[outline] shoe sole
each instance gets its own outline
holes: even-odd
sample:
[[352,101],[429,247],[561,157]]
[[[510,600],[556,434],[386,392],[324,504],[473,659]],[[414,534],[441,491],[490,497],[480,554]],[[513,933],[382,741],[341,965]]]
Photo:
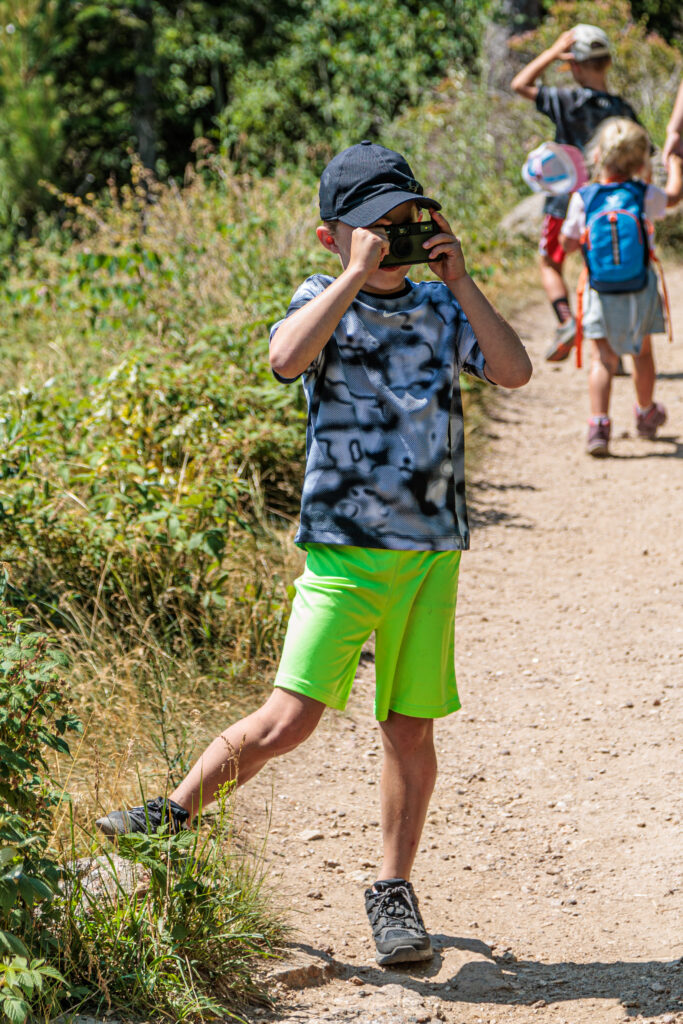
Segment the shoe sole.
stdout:
[[399,946],[390,953],[382,954],[378,952],[376,956],[376,962],[380,965],[387,965],[406,962],[419,962],[432,959],[434,953],[431,945],[428,949],[422,950],[418,950],[408,946]]
[[110,838],[124,834],[128,834],[123,830],[118,828],[107,818],[103,818],[95,821],[96,827],[105,835]]
[[557,346],[553,345],[545,354],[545,361],[552,362],[557,362],[564,361],[569,355],[574,345],[573,339],[571,342],[561,344]]
[[651,422],[642,426],[638,426],[638,421],[636,418],[636,432],[638,437],[647,440],[654,440],[659,429],[667,423],[668,417],[666,410],[660,406],[658,409],[658,415],[655,422]]
[[595,446],[589,447],[587,449],[587,453],[593,457],[599,457],[597,458],[607,457],[609,454],[609,450],[607,444],[600,444]]
[[657,432],[660,426],[663,426],[665,421],[659,424],[652,430],[644,431],[637,429],[637,436],[642,439],[649,440],[656,440]]

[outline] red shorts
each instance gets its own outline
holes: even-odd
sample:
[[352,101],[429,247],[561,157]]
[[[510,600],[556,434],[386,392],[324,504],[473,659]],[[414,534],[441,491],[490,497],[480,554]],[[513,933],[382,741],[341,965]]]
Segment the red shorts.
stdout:
[[544,218],[542,232],[538,250],[549,259],[554,264],[561,266],[564,260],[566,254],[559,241],[560,234],[564,220],[565,219],[546,214]]

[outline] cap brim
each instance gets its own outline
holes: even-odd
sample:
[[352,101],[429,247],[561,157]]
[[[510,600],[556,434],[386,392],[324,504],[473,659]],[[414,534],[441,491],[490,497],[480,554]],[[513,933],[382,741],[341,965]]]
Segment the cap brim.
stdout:
[[577,190],[589,181],[589,176],[583,155],[578,148],[567,144],[562,144],[562,148],[572,162],[576,176],[576,180],[573,186],[573,191]]
[[575,63],[582,63],[589,60],[607,56],[611,56],[611,50],[605,47],[598,49],[596,48],[587,53],[579,55],[573,54],[571,58]]
[[356,207],[347,213],[336,218],[346,224],[353,227],[367,227],[383,217],[397,206],[408,201],[416,202],[419,207],[441,210],[441,206],[437,201],[421,195],[406,191],[398,191],[375,197]]

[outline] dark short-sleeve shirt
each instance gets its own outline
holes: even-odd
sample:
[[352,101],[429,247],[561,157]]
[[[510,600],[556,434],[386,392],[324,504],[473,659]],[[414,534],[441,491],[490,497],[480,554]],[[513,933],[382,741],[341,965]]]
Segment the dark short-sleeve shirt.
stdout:
[[[627,117],[637,122],[637,117],[632,107],[620,96],[584,87],[564,88],[540,86],[535,100],[538,111],[551,119],[556,126],[555,139],[557,143],[575,146],[582,150],[593,135],[602,121],[611,117]],[[562,218],[566,215],[569,199],[568,195],[547,198],[544,209],[546,213]]]
[[[457,550],[469,547],[464,474],[464,432],[459,381],[460,371],[485,379],[484,358],[468,319],[449,289],[439,282],[406,283],[406,291],[390,298],[360,291],[317,358],[302,375],[308,404],[307,457],[297,544],[313,542],[401,550]],[[321,293],[335,279],[315,274],[299,287],[289,307],[288,316]],[[271,338],[282,321],[272,327]]]

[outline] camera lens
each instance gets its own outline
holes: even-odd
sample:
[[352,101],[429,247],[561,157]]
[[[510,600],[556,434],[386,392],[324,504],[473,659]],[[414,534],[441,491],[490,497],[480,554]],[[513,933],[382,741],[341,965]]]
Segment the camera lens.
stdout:
[[404,258],[410,254],[411,250],[411,238],[405,237],[399,237],[393,240],[390,247],[391,254],[398,258]]

